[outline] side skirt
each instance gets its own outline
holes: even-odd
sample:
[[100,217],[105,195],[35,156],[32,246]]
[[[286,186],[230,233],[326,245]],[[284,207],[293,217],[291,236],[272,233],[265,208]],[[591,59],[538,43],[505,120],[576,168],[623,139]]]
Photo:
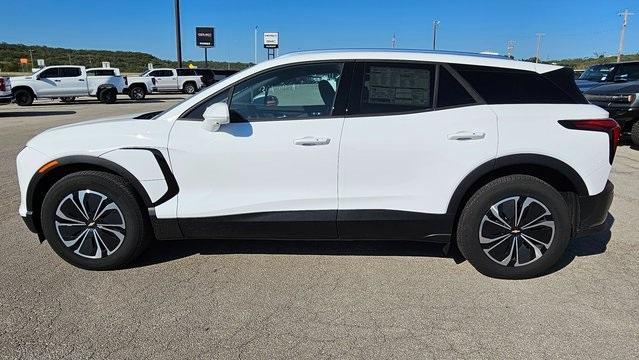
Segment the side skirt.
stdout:
[[431,214],[391,210],[318,210],[314,211],[289,211],[254,213],[212,217],[167,219],[158,219],[151,213],[151,223],[158,240],[191,239],[252,239],[275,240],[402,240],[444,243],[450,242],[453,226],[454,216],[446,214]]

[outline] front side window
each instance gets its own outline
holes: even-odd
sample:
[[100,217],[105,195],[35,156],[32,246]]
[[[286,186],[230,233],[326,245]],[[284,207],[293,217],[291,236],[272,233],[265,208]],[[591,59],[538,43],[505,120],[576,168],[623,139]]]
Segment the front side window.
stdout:
[[232,122],[252,121],[289,120],[330,116],[332,111],[343,67],[342,63],[319,63],[306,65],[297,65],[271,71],[257,76],[236,85],[232,94],[230,108]]
[[60,76],[59,73],[60,68],[51,68],[42,72],[39,76],[41,78],[56,78]]
[[434,66],[429,64],[372,63],[365,66],[363,76],[363,84],[360,101],[359,114],[386,114],[428,110],[433,108]]
[[614,81],[634,81],[639,80],[639,63],[630,63],[626,64],[620,64],[616,73],[615,72]]
[[156,71],[152,71],[149,75],[155,77],[169,77],[173,76],[173,75],[172,71],[168,70],[154,70]]

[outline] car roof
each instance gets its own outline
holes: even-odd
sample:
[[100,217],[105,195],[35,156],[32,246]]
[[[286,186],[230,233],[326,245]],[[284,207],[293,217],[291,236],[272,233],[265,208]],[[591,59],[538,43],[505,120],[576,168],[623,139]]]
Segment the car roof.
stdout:
[[447,51],[438,51],[411,49],[335,49],[331,50],[314,50],[289,53],[270,61],[279,61],[283,63],[289,63],[322,60],[392,60],[438,62],[446,63],[498,67],[538,72],[543,73],[559,69],[561,66],[542,64],[513,60],[507,57],[498,55],[463,52]]

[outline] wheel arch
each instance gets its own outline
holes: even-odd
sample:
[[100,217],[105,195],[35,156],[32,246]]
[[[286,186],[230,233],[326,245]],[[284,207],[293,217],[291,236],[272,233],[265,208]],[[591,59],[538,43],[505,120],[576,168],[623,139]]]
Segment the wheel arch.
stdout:
[[534,176],[548,183],[562,193],[572,193],[578,196],[588,196],[587,186],[579,174],[569,165],[558,159],[543,155],[535,154],[518,154],[497,158],[482,164],[465,177],[459,184],[453,194],[447,208],[447,213],[454,215],[456,224],[462,209],[469,198],[480,188],[489,182],[497,178],[509,175],[518,174]]
[[36,173],[30,181],[27,189],[26,200],[27,210],[32,212],[36,230],[40,233],[42,232],[40,221],[40,212],[44,198],[52,186],[59,180],[65,176],[76,172],[90,170],[101,171],[120,176],[126,180],[133,188],[138,202],[143,209],[152,206],[152,202],[148,194],[138,179],[126,169],[112,161],[92,156],[77,155],[56,159],[59,164],[43,174]]
[[24,85],[19,85],[14,87],[12,85],[11,90],[12,94],[14,94],[19,90],[25,90],[29,91],[36,99],[37,96],[34,91],[30,86]]

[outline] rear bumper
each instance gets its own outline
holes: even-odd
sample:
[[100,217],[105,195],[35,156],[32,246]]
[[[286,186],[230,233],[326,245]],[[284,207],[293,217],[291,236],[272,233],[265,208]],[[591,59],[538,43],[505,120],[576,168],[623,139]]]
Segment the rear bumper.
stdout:
[[601,193],[591,196],[582,196],[578,197],[578,207],[576,215],[577,222],[576,227],[576,234],[580,236],[598,232],[605,229],[608,212],[614,197],[614,186],[609,180]]

